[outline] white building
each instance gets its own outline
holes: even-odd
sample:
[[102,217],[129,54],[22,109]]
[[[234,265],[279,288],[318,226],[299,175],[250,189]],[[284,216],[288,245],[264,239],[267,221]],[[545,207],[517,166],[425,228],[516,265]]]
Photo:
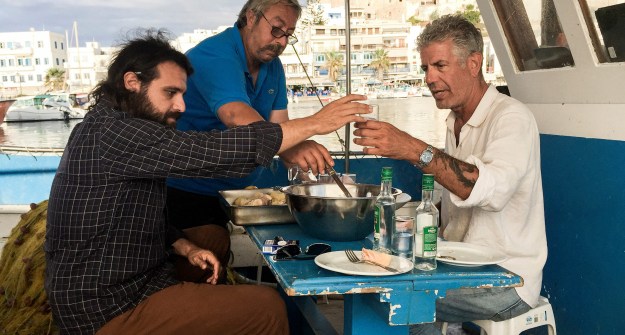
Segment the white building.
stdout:
[[113,54],[118,49],[114,47],[100,47],[99,42],[87,42],[85,47],[72,47],[68,48],[68,59],[64,66],[66,73],[66,78],[67,90],[71,93],[88,93],[102,80],[106,78],[109,63]]
[[50,68],[62,68],[67,58],[67,48],[64,35],[48,31],[36,31],[32,29],[26,32],[10,32],[0,33],[0,96],[9,97],[46,92],[45,81],[46,74]]

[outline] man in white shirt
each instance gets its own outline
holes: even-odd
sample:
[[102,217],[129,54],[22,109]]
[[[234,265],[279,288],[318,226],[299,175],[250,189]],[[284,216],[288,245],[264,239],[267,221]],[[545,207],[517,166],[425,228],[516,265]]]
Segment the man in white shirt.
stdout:
[[[447,122],[445,153],[385,122],[368,121],[356,125],[354,142],[365,147],[365,153],[409,161],[426,173],[433,174],[437,182],[444,187],[441,216],[441,234],[446,240],[466,242],[485,246],[505,253],[508,259],[499,265],[523,277],[524,286],[516,288],[489,288],[453,290],[437,302],[436,316],[438,321],[457,322],[486,319],[498,321],[514,317],[527,311],[537,304],[547,252],[540,161],[539,134],[535,120],[529,109],[519,101],[499,93],[485,82],[482,72],[483,42],[480,30],[459,15],[448,15],[432,22],[418,38],[422,67],[426,74],[426,82],[439,109],[451,109]],[[412,334],[441,334],[431,323],[412,327]]]

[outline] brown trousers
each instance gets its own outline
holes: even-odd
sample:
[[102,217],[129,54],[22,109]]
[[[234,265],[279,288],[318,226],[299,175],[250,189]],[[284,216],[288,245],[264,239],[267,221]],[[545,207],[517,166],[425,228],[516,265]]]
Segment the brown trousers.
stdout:
[[[285,304],[275,289],[263,286],[251,285],[207,285],[204,280],[210,275],[196,267],[191,266],[185,259],[181,258],[176,266],[178,278],[185,281],[179,284],[168,287],[148,297],[135,308],[116,317],[107,323],[98,331],[96,335],[145,334],[170,334],[174,335],[215,334],[289,334],[288,321]],[[190,241],[201,247],[212,251],[220,260],[225,270],[229,256],[230,242],[228,231],[222,227],[213,225],[190,228],[184,231]],[[219,277],[225,279],[225,272]]]

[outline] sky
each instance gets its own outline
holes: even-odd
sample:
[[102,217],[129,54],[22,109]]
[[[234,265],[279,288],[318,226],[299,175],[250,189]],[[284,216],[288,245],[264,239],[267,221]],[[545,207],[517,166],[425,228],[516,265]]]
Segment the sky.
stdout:
[[75,41],[72,37],[73,22],[77,21],[78,31],[78,40],[81,46],[85,46],[85,42],[97,41],[102,46],[111,46],[122,41],[128,32],[136,28],[165,28],[177,36],[195,29],[214,29],[221,25],[233,25],[246,0],[105,0],[0,0],[0,32],[10,32],[27,31],[33,28],[38,31],[48,31],[64,34],[67,30],[69,38]]

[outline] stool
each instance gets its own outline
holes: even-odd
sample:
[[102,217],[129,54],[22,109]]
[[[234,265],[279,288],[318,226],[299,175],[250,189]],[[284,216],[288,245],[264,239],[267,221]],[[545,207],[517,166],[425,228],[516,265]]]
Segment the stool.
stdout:
[[490,320],[477,320],[472,322],[481,328],[481,335],[517,335],[526,330],[545,325],[547,325],[549,335],[556,335],[556,327],[555,320],[552,308],[547,298],[540,296],[538,306],[527,312],[516,317],[510,319],[497,322]]

